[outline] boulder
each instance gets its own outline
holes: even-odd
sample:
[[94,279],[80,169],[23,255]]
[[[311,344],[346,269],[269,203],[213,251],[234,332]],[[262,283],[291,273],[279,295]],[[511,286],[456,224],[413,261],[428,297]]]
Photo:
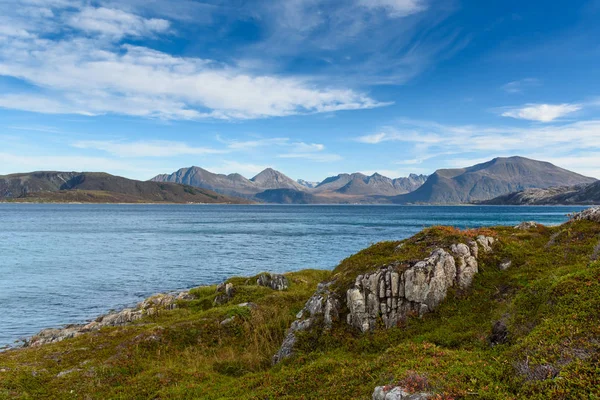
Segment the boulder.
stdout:
[[573,220],[577,221],[584,220],[596,222],[600,223],[600,207],[593,207],[583,211],[569,215],[570,219],[570,220],[574,221]]
[[426,393],[417,393],[411,394],[406,391],[401,387],[397,386],[396,387],[390,386],[380,386],[375,388],[372,397],[373,400],[425,400],[434,397],[430,394]]
[[339,317],[339,312],[340,304],[335,295],[330,289],[333,282],[325,282],[318,285],[317,290],[306,303],[303,309],[296,314],[296,319],[288,330],[285,339],[277,353],[273,357],[273,364],[276,364],[292,355],[294,346],[296,342],[296,332],[300,331],[304,331],[312,327],[319,318],[323,319],[325,329],[329,329],[332,325]]
[[477,243],[471,242],[475,245],[470,247],[464,244],[460,243],[451,246],[451,252],[456,255],[457,264],[456,268],[457,272],[456,276],[458,287],[464,290],[470,286],[474,277],[478,272],[478,264],[476,258],[476,256],[472,255],[472,251],[473,247],[477,249]]
[[235,295],[235,291],[234,287],[232,283],[222,283],[217,286],[217,293],[218,293],[213,302],[213,304],[217,305],[221,305],[227,303]]
[[505,270],[506,270],[512,266],[512,261],[510,260],[506,260],[502,262],[501,262],[499,266],[500,269],[504,271]]
[[534,228],[535,228],[539,225],[536,222],[532,221],[524,221],[514,227],[514,229],[521,230],[528,230]]
[[496,240],[492,237],[488,237],[481,235],[476,238],[476,241],[481,248],[482,248],[485,253],[488,253],[492,251],[492,246]]
[[265,287],[269,287],[274,290],[280,291],[287,290],[289,286],[289,282],[287,278],[283,275],[277,274],[270,274],[264,273],[259,276],[257,280],[257,284]]

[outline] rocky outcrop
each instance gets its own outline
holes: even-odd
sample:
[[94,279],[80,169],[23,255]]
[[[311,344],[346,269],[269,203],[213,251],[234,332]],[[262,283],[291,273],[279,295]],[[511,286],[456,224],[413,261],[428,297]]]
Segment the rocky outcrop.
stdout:
[[590,208],[580,212],[571,214],[570,216],[570,220],[580,221],[584,220],[596,222],[600,223],[600,207],[593,207],[595,208]]
[[273,358],[273,365],[292,355],[294,346],[297,340],[296,333],[300,331],[304,331],[314,326],[316,322],[322,321],[325,329],[329,329],[339,317],[340,303],[335,294],[330,289],[333,282],[319,283],[317,290],[306,303],[303,309],[296,315],[296,319],[288,330],[282,346]]
[[216,290],[217,294],[213,302],[214,305],[221,305],[227,303],[234,296],[235,292],[234,287],[232,283],[222,283],[218,285]]
[[514,229],[521,230],[528,230],[534,228],[535,228],[539,225],[536,222],[532,221],[524,221],[514,227]]
[[[450,248],[450,252],[442,248],[434,249],[426,259],[407,265],[395,263],[356,277],[353,286],[346,291],[345,301],[348,312],[345,319],[348,324],[364,333],[382,327],[388,329],[395,327],[412,315],[421,316],[436,309],[446,297],[449,289],[454,286],[463,291],[469,287],[478,271],[477,258],[480,252],[489,253],[495,241],[493,237],[478,236],[474,242],[453,244]],[[324,319],[326,328],[330,328],[332,323],[339,315],[340,305],[334,293],[329,290],[331,283],[319,285],[317,292],[311,297],[289,330],[281,349],[274,358],[275,363],[291,355],[296,340],[295,331],[310,329],[315,318],[320,317]]]
[[380,386],[375,388],[372,397],[373,400],[426,400],[432,398],[432,395],[425,393],[415,393],[411,394],[407,392],[404,388],[400,387],[386,386]]
[[24,347],[38,347],[50,343],[54,343],[90,332],[97,331],[105,327],[110,327],[126,325],[141,319],[145,316],[149,316],[157,314],[161,310],[171,310],[177,308],[177,302],[183,300],[190,300],[195,297],[188,292],[182,292],[173,294],[158,294],[151,297],[138,304],[135,308],[128,308],[117,312],[106,314],[87,324],[69,325],[63,328],[56,328],[44,329],[25,342]]
[[289,286],[289,282],[287,278],[283,275],[275,274],[270,274],[264,273],[259,276],[256,283],[260,286],[269,287],[274,290],[280,291],[287,290]]

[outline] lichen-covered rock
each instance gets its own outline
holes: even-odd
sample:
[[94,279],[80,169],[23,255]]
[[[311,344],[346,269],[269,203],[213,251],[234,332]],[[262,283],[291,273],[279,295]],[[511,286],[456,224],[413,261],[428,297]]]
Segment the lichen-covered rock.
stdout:
[[296,332],[306,330],[313,326],[318,319],[323,318],[325,329],[331,328],[333,322],[339,318],[339,312],[340,304],[335,295],[330,289],[333,282],[325,282],[318,285],[317,290],[306,303],[303,309],[296,315],[296,319],[288,330],[283,343],[278,352],[273,356],[273,364],[276,364],[286,358],[290,357],[293,353],[293,348],[296,342]]
[[457,262],[456,270],[457,272],[456,277],[457,283],[459,288],[464,290],[470,286],[474,277],[478,272],[478,263],[475,255],[472,255],[472,249],[477,247],[477,243],[471,242],[475,244],[470,247],[461,243],[451,246],[452,253],[455,254]]
[[67,339],[79,336],[86,333],[96,331],[106,327],[123,326],[135,322],[148,315],[154,315],[163,310],[171,310],[177,307],[177,301],[194,299],[195,297],[188,292],[182,292],[171,294],[157,294],[141,302],[134,308],[127,308],[117,312],[108,313],[99,317],[94,321],[85,324],[69,325],[63,328],[58,328],[44,329],[23,343],[25,347],[36,347],[51,343],[55,343]]
[[259,276],[257,280],[257,284],[265,287],[269,287],[274,290],[280,291],[287,290],[289,286],[289,282],[287,278],[283,275],[277,274],[270,274],[264,273]]
[[221,305],[227,303],[235,294],[235,289],[232,283],[222,283],[217,286],[217,293],[218,293],[213,302],[216,305]]
[[[477,257],[480,245],[486,253],[492,250],[492,246],[495,241],[492,237],[479,236],[476,241],[471,241],[468,245],[461,243],[451,246],[451,253],[441,248],[436,249],[424,260],[413,263],[408,267],[395,263],[356,277],[353,285],[346,292],[345,300],[348,311],[345,319],[348,324],[364,333],[382,326],[389,329],[397,326],[411,315],[423,315],[436,309],[446,297],[449,289],[455,285],[464,290],[469,287],[478,271]],[[327,329],[339,316],[340,304],[338,298],[329,290],[331,283],[319,285],[317,290],[298,314],[297,318],[288,331],[282,347],[272,360],[275,364],[291,354],[296,340],[295,332],[311,328],[316,317],[323,317]]]
[[372,397],[373,400],[426,400],[432,398],[432,395],[427,393],[417,393],[411,394],[406,391],[401,387],[385,386],[380,386],[375,388]]
[[426,259],[415,264],[415,265],[404,272],[405,292],[405,298],[409,301],[426,305],[429,311],[434,310],[446,296],[448,288],[453,286],[456,275],[456,267],[454,258],[447,252],[442,249],[437,249]]
[[476,238],[476,241],[481,248],[482,248],[485,253],[488,253],[492,251],[492,246],[496,240],[492,237],[488,237],[481,235]]
[[574,220],[578,221],[582,220],[586,220],[600,223],[600,207],[593,207],[577,213],[570,214],[570,220]]
[[536,222],[532,221],[524,221],[514,227],[514,229],[521,230],[528,230],[534,228],[535,228],[539,225]]
[[504,271],[505,270],[506,270],[512,266],[512,261],[510,260],[506,260],[502,262],[501,262],[499,266],[500,269]]

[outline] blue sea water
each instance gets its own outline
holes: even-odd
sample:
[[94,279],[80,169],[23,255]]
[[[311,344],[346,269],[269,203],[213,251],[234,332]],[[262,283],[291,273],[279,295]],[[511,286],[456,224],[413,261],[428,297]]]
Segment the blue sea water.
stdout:
[[406,238],[431,225],[450,225],[462,228],[496,225],[512,225],[531,219],[546,224],[557,224],[566,221],[566,215],[583,207],[504,207],[480,206],[446,207],[424,206],[270,206],[262,205],[240,206],[209,205],[193,206],[163,205],[60,205],[0,204],[0,346],[13,344],[15,340],[32,335],[44,328],[84,322],[110,310],[132,305],[151,294],[220,282],[233,275],[251,276],[261,271],[284,272],[308,268],[331,269],[348,256],[378,241]]

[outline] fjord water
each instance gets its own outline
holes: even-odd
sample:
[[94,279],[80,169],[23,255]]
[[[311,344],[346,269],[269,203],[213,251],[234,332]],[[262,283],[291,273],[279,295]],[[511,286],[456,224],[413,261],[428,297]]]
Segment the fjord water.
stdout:
[[84,322],[110,310],[129,306],[154,293],[216,283],[234,275],[250,276],[262,271],[285,272],[308,268],[331,269],[346,257],[378,241],[404,239],[431,225],[450,225],[462,228],[496,225],[512,225],[531,219],[546,224],[557,224],[566,221],[566,215],[583,207],[526,207],[340,206],[236,206],[213,205],[191,206],[165,205],[64,205],[0,204],[0,346],[11,344],[17,339],[31,335],[44,328]]

